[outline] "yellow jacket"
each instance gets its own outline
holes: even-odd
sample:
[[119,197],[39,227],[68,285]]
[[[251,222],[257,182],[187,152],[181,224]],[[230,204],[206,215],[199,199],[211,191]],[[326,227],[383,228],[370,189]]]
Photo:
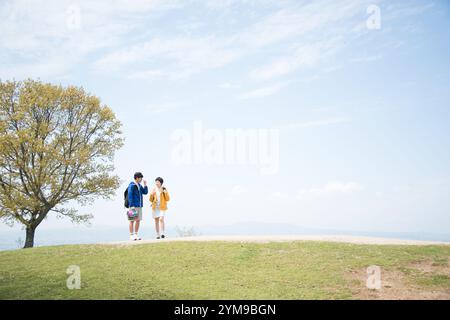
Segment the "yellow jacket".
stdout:
[[[160,198],[160,210],[167,210],[167,203],[170,199],[169,193],[168,192],[166,188],[164,191],[161,191]],[[153,195],[153,190],[150,195],[150,201],[152,205],[152,209],[154,210],[156,209],[156,205],[157,199],[156,195]]]

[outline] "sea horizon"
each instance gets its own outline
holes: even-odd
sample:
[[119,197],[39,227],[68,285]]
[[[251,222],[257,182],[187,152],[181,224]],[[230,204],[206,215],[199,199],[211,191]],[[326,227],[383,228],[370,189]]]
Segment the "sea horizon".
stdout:
[[[358,236],[424,241],[450,242],[450,234],[443,233],[423,232],[408,232],[374,231],[310,228],[285,224],[271,224],[250,222],[236,224],[224,225],[187,226],[180,227],[178,226],[168,227],[165,234],[169,237],[180,237],[192,235],[200,235],[204,236],[213,235],[321,235]],[[71,227],[36,230],[35,247],[62,245],[95,244],[108,242],[127,241],[129,235],[127,226],[103,226],[99,227],[77,226]],[[23,247],[23,243],[25,236],[25,230],[10,229],[0,231],[0,251],[19,249]],[[154,239],[156,235],[152,226],[148,225],[144,225],[138,234],[144,239]]]

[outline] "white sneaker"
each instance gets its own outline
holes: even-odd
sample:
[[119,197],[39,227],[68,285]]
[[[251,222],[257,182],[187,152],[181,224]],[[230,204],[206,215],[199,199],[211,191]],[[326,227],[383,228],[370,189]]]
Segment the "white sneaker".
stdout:
[[141,240],[143,239],[136,234],[135,235],[135,240]]
[[130,237],[130,241],[135,241],[136,239],[136,235],[135,234],[131,234]]

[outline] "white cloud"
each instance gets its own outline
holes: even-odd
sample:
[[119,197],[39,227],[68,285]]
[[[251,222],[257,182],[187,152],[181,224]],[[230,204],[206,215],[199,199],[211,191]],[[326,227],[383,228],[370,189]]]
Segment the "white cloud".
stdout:
[[[246,56],[256,54],[267,46],[287,40],[293,42],[295,38],[313,31],[321,30],[328,27],[334,31],[333,25],[356,14],[361,6],[352,1],[337,4],[327,1],[318,1],[317,3],[302,5],[295,4],[287,8],[272,13],[252,24],[244,26],[232,33],[227,35],[222,32],[220,36],[216,34],[217,30],[213,30],[202,36],[194,36],[190,35],[169,37],[157,36],[149,40],[124,47],[117,51],[108,53],[93,63],[94,70],[101,72],[107,72],[127,69],[128,77],[143,79],[157,77],[165,77],[171,79],[175,79],[187,77],[193,74],[225,66]],[[307,42],[297,47],[294,55],[275,61],[270,65],[256,69],[253,73],[253,77],[266,79],[285,74],[295,69],[300,65],[312,64],[326,52],[331,52],[332,47],[325,50],[324,43],[311,43]],[[226,7],[233,7],[234,2],[229,2]]]
[[240,98],[244,99],[251,98],[258,98],[270,96],[275,94],[281,90],[282,88],[286,86],[286,84],[284,83],[276,83],[276,84],[269,86],[262,87],[242,94],[241,93]]
[[[76,66],[82,66],[89,56],[94,62],[90,67],[95,71],[107,74],[118,72],[126,78],[137,79],[163,78],[174,79],[186,78],[194,74],[225,66],[242,58],[264,53],[269,46],[275,45],[278,53],[274,58],[251,71],[251,79],[267,80],[287,75],[302,66],[314,65],[327,55],[331,56],[345,46],[346,36],[355,31],[353,18],[365,13],[365,4],[353,0],[337,1],[321,0],[308,3],[293,1],[274,2],[266,1],[229,1],[187,2],[176,0],[137,0],[133,1],[119,0],[78,1],[74,0],[16,0],[2,3],[0,7],[0,48],[3,62],[0,71],[3,76],[65,76]],[[168,37],[165,28],[149,29],[152,13],[162,13],[188,5],[196,14],[177,19],[175,30],[180,26],[193,25],[196,32],[200,24],[204,33],[194,35],[189,32],[172,33]],[[213,23],[209,29],[208,20],[199,13],[206,12],[210,17],[225,11],[238,20],[230,31],[221,29]],[[390,13],[403,16],[421,13],[431,7],[430,6],[393,8]],[[242,6],[247,6],[248,13],[256,14],[258,8],[264,8],[258,19],[238,19]],[[335,39],[340,36],[336,41],[317,42],[317,36],[321,39]],[[70,28],[74,21],[79,21],[79,28]],[[70,8],[79,8],[79,17],[75,17],[77,11]]]
[[[166,78],[176,79],[180,77],[180,75],[173,75],[170,73],[166,72],[162,70],[152,69],[147,69],[149,70],[144,70],[133,72],[126,76],[127,79],[138,80],[150,79],[157,78],[163,78],[168,77]],[[111,68],[104,68],[110,70],[115,67],[112,63]]]
[[288,199],[289,198],[287,194],[284,193],[279,191],[275,191],[270,194],[270,198],[271,200],[280,201],[284,201]]
[[256,80],[269,80],[277,77],[286,75],[296,70],[301,67],[310,67],[315,65],[320,60],[334,52],[338,49],[340,45],[336,39],[332,41],[314,43],[298,46],[296,48],[292,54],[278,59],[265,66],[260,67],[255,69],[250,72],[250,78]]
[[130,2],[122,0],[108,1],[38,0],[16,0],[2,3],[0,7],[0,48],[3,52],[0,70],[1,75],[8,78],[41,77],[64,77],[76,66],[81,64],[89,54],[118,45],[122,42],[124,35],[136,28],[137,24],[134,19],[138,15],[154,10],[173,7],[175,1],[147,1],[139,0]]
[[431,2],[419,5],[405,5],[397,3],[388,4],[382,12],[382,21],[387,21],[406,17],[419,15],[429,10],[435,6],[435,4]]
[[219,88],[226,89],[234,89],[242,87],[238,84],[233,82],[224,82],[219,85]]
[[302,189],[298,191],[297,198],[302,199],[311,197],[322,196],[326,196],[336,194],[350,194],[362,191],[363,190],[363,186],[356,182],[350,181],[351,182],[334,181],[330,181],[323,186],[319,187],[314,187],[307,189]]
[[158,103],[150,104],[145,107],[145,110],[153,114],[159,114],[169,112],[175,110],[180,107],[183,103],[175,102],[166,102],[162,103]]
[[159,76],[166,76],[172,78],[179,78],[210,69],[220,67],[234,60],[238,53],[231,49],[227,49],[222,47],[220,40],[213,36],[196,38],[194,37],[161,38],[155,38],[147,42],[141,43],[109,54],[96,61],[93,65],[95,70],[100,71],[110,71],[119,70],[127,66],[141,63],[157,65],[153,68],[145,71],[135,71],[131,73],[131,77],[136,78],[141,78]]
[[308,33],[319,30],[323,33],[328,26],[332,30],[337,22],[344,23],[350,18],[356,14],[360,13],[361,8],[364,6],[356,1],[327,1],[323,0],[305,4],[296,2],[296,5],[282,9],[266,17],[235,36],[236,41],[243,45],[248,47],[259,48],[294,37],[303,36]]
[[217,189],[215,187],[209,186],[207,188],[206,186],[203,190],[204,193],[213,194],[213,193],[217,193]]
[[365,56],[351,59],[350,61],[353,62],[370,62],[377,61],[382,59],[382,55],[378,54],[378,55]]
[[330,125],[334,124],[350,122],[351,120],[350,118],[344,117],[340,117],[338,118],[334,118],[319,120],[305,122],[301,122],[288,124],[277,126],[278,129],[283,129],[287,130],[292,129],[299,129]]
[[233,195],[237,195],[241,194],[249,192],[247,191],[249,190],[245,187],[241,185],[236,185],[232,188],[231,192]]

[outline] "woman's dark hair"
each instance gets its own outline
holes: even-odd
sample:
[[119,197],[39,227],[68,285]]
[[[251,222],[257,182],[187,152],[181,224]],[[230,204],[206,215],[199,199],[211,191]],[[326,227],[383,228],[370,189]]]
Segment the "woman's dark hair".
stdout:
[[156,181],[159,181],[161,184],[162,185],[164,180],[162,179],[164,178],[158,177],[154,180]]
[[136,172],[134,175],[134,179],[141,178],[143,178],[143,174],[140,172]]

